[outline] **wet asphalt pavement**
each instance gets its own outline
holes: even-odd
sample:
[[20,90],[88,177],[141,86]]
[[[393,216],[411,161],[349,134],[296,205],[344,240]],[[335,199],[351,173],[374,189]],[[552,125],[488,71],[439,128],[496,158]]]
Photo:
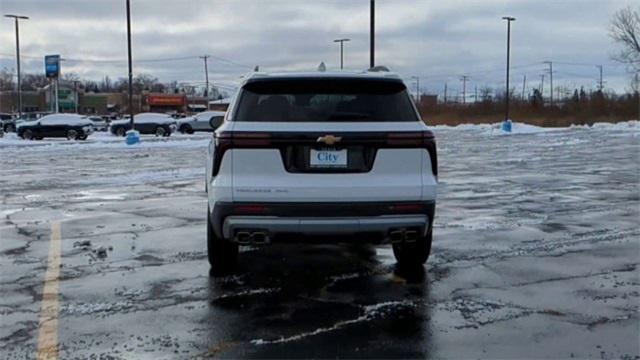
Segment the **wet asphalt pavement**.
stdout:
[[38,337],[44,311],[43,288],[56,226],[60,224],[60,264],[55,293],[44,298],[57,300],[57,309],[43,316],[58,319],[53,328],[60,359],[111,358],[139,359],[227,357],[232,358],[414,358],[437,357],[472,358],[639,358],[640,282],[640,146],[638,133],[576,129],[537,134],[497,136],[478,131],[438,130],[441,187],[436,214],[432,255],[421,273],[398,270],[389,246],[293,245],[243,249],[237,274],[210,279],[206,257],[206,200],[203,175],[207,135],[173,137],[167,141],[145,138],[142,146],[132,149],[109,142],[78,144],[57,141],[24,147],[0,146],[0,358],[34,358],[42,349]]

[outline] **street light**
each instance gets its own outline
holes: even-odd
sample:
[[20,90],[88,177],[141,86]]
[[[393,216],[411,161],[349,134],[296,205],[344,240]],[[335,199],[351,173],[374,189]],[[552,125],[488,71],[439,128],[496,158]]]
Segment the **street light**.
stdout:
[[130,5],[130,1],[126,0],[126,7],[127,29],[127,34],[128,56],[128,100],[131,130],[134,131],[135,129],[134,125],[133,102],[133,91],[132,82],[133,84],[132,75],[132,60],[131,37],[131,26]]
[[341,39],[337,39],[333,41],[336,43],[340,43],[340,69],[343,69],[343,46],[344,42],[347,42],[351,40],[347,38],[343,38]]
[[[505,114],[505,120],[504,118],[505,124],[510,119],[509,112],[509,104],[510,98],[509,81],[510,59],[510,26],[511,22],[517,20],[513,17],[506,16],[501,18],[507,21],[507,53],[506,76],[506,92],[505,101],[506,105]],[[505,128],[504,124],[502,128]],[[510,125],[509,130],[510,132]]]
[[16,49],[17,67],[17,81],[18,103],[18,115],[21,119],[22,105],[21,82],[20,60],[19,39],[19,20],[26,20],[30,18],[26,16],[7,14],[3,15],[8,18],[13,18],[15,22]]

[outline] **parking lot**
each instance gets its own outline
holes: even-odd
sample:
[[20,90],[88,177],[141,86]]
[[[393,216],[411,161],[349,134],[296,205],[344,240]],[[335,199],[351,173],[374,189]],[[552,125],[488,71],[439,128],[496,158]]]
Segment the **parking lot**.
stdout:
[[97,133],[85,142],[50,140],[28,142],[8,137],[0,140],[0,277],[0,358],[32,358],[37,354],[73,358],[90,358],[311,357],[315,358],[552,357],[638,358],[639,349],[640,253],[640,138],[637,122],[619,126],[560,129],[502,136],[496,129],[480,126],[436,129],[440,160],[440,183],[432,254],[422,273],[407,273],[397,268],[390,246],[286,245],[242,249],[238,273],[211,279],[206,258],[204,160],[210,134],[178,135],[167,138],[143,137],[141,145],[127,147],[122,139]]

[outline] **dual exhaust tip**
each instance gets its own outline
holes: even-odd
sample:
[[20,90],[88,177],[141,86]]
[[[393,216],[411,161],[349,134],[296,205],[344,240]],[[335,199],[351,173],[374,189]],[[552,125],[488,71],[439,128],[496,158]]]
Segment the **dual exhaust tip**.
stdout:
[[414,229],[407,229],[401,228],[403,229],[394,229],[389,232],[389,236],[391,243],[403,243],[401,242],[411,243],[416,242],[418,238],[418,230]]
[[263,231],[258,231],[242,230],[237,232],[236,233],[234,239],[235,242],[242,245],[246,245],[250,244],[261,245],[270,243],[269,237],[267,233]]

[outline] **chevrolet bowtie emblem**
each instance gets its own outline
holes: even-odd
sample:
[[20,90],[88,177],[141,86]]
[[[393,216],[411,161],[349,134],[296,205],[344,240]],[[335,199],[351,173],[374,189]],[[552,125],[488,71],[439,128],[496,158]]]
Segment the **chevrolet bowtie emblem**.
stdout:
[[333,135],[326,135],[324,136],[318,137],[317,142],[320,143],[324,143],[327,145],[332,145],[342,140],[342,137],[337,137]]

